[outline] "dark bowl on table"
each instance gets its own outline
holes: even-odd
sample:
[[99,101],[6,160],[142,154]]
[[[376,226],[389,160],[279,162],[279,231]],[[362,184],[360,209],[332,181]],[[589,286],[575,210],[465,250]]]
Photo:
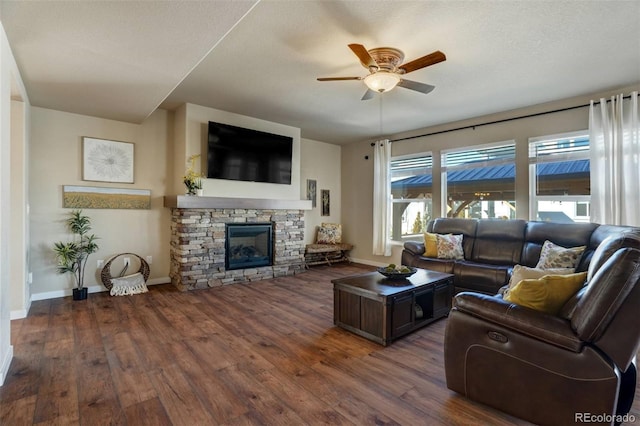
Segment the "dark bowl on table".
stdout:
[[386,267],[379,267],[376,271],[383,275],[389,279],[405,279],[411,276],[417,272],[417,268],[413,267],[407,267],[411,270],[409,272],[387,271]]

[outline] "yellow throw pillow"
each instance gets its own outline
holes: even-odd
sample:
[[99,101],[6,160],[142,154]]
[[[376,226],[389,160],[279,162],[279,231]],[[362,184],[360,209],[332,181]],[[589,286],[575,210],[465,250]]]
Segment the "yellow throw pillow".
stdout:
[[433,233],[424,232],[424,238],[425,250],[422,256],[437,258],[438,253],[437,248],[437,235]]
[[587,272],[582,272],[565,275],[547,275],[539,279],[525,279],[516,284],[505,297],[506,301],[555,315],[560,311],[563,306],[583,285],[586,279]]

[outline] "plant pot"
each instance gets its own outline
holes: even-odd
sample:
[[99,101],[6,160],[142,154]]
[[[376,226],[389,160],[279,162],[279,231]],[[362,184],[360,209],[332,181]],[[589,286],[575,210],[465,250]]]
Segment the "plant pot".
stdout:
[[81,288],[83,289],[74,288],[73,291],[73,300],[83,300],[87,299],[88,292],[88,288],[86,287]]
[[203,189],[197,189],[196,191],[196,195],[199,196],[203,196]]

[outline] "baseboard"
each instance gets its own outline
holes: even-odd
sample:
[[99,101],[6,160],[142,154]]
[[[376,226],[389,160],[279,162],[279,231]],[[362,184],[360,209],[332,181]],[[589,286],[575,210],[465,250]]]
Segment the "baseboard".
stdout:
[[28,313],[28,309],[22,309],[18,310],[14,310],[10,311],[10,320],[14,320],[26,318]]
[[152,285],[163,284],[171,283],[171,279],[168,277],[161,277],[159,278],[149,279],[146,284],[148,285]]
[[350,261],[353,263],[358,263],[371,266],[382,267],[386,266],[390,263],[389,262],[385,263],[377,262],[365,259],[359,259],[350,257]]
[[[40,293],[34,293],[31,297],[31,301],[46,300],[55,298],[71,296],[72,294],[72,289],[66,289],[60,290]],[[171,281],[169,277],[161,277],[148,280],[146,285],[154,285],[161,284],[170,283]],[[104,286],[100,285],[94,286],[87,286],[88,292],[93,293],[108,291]]]
[[9,369],[13,356],[13,346],[10,344],[6,352],[3,356],[2,361],[2,365],[0,368],[0,387],[4,384],[5,379],[7,376]]

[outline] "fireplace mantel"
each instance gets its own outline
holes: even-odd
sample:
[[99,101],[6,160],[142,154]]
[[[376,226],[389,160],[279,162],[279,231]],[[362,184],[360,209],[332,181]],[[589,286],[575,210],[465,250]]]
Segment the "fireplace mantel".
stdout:
[[183,195],[175,196],[164,196],[164,207],[173,208],[196,209],[256,209],[279,210],[312,210],[311,200],[287,200],[265,199],[222,197],[188,196]]

